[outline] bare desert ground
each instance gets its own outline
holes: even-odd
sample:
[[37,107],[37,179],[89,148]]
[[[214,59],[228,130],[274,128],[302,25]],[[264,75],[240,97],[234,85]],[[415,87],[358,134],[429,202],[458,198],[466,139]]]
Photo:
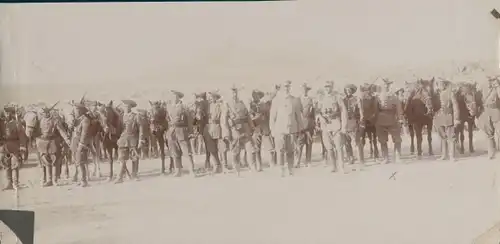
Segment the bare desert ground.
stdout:
[[[22,184],[30,187],[19,190],[20,208],[34,210],[36,214],[36,243],[160,243],[353,243],[410,244],[414,243],[467,244],[494,224],[498,215],[494,176],[495,162],[486,160],[480,138],[475,142],[479,151],[472,156],[467,154],[457,162],[440,162],[429,156],[420,162],[408,155],[402,164],[376,165],[373,161],[364,171],[341,175],[333,174],[319,162],[318,146],[315,147],[315,167],[296,170],[296,176],[281,178],[278,171],[267,169],[261,173],[253,174],[245,171],[239,179],[234,175],[207,176],[194,179],[190,177],[175,178],[158,175],[159,160],[141,161],[141,181],[116,185],[101,181],[93,181],[91,187],[83,189],[72,186],[64,186],[57,188],[39,188],[37,168],[25,169],[21,172]],[[0,208],[14,208],[14,192],[1,192]],[[3,225],[2,230],[5,243],[13,243],[13,235]],[[197,165],[201,168],[202,156],[197,156]]]

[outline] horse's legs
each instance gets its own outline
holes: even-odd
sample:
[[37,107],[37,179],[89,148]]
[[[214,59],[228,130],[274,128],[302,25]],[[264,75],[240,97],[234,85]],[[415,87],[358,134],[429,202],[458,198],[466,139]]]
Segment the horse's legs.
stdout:
[[414,124],[413,125],[414,135],[416,138],[417,156],[417,157],[421,157],[423,153],[422,151],[422,147],[423,135],[422,136],[423,128],[423,124],[421,123],[416,123]]
[[[110,157],[109,158],[109,173],[108,180],[111,181],[113,180],[114,174],[114,160],[112,156]],[[106,153],[109,155],[113,155],[113,149],[116,148],[112,145],[105,145]]]
[[409,124],[408,127],[409,132],[410,136],[410,153],[413,155],[415,152],[415,146],[414,141],[415,133],[415,129],[413,124]]
[[433,152],[432,137],[433,127],[433,123],[431,118],[426,127],[427,135],[428,148],[428,152],[430,156],[434,155]]
[[470,153],[474,153],[473,138],[474,125],[474,120],[471,119],[467,121],[468,125],[467,132],[468,132],[469,150]]
[[163,136],[162,137],[160,132],[160,136],[157,137],[156,140],[159,147],[159,151],[161,162],[161,174],[165,174],[166,169],[165,158],[165,144]]
[[374,159],[380,158],[379,157],[378,142],[377,137],[376,130],[375,126],[371,126],[370,128],[370,132],[371,136],[370,135],[371,140],[371,144],[373,147],[373,149]]

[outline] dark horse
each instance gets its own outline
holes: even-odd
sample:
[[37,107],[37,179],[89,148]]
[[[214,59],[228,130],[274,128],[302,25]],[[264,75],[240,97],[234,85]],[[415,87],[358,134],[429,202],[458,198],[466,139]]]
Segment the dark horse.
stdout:
[[114,156],[113,158],[114,152],[118,152],[118,147],[117,142],[121,134],[122,130],[121,120],[120,115],[113,106],[113,101],[110,101],[107,105],[99,104],[97,111],[99,123],[102,130],[100,131],[101,135],[102,145],[106,154],[108,155],[110,172],[108,178],[109,182],[113,180],[114,170],[113,172]]
[[[150,109],[151,115],[149,119],[150,129],[151,133],[155,140],[151,140],[151,144],[155,143],[158,145],[149,145],[152,147],[158,147],[160,155],[161,161],[161,174],[165,174],[166,169],[165,162],[165,149],[166,141],[164,136],[168,127],[167,112],[166,108],[161,101],[149,101],[151,107]],[[173,171],[174,166],[172,157],[170,159],[170,163],[169,170]]]
[[410,151],[413,155],[415,152],[415,144],[414,139],[416,136],[417,142],[417,156],[422,157],[422,132],[425,125],[427,132],[428,149],[429,155],[433,155],[432,140],[433,119],[432,115],[434,106],[433,102],[435,97],[434,88],[434,77],[430,80],[419,79],[415,82],[405,82],[404,95],[405,95],[404,106],[404,114],[407,121],[411,140]]
[[464,144],[465,138],[464,134],[465,128],[465,124],[467,124],[468,137],[469,141],[469,152],[474,153],[473,138],[474,124],[475,118],[477,114],[478,108],[477,104],[480,103],[480,96],[477,96],[476,84],[468,82],[460,82],[455,85],[456,92],[456,96],[459,108],[459,119],[461,123],[455,127],[456,142],[459,150],[460,154],[464,154]]

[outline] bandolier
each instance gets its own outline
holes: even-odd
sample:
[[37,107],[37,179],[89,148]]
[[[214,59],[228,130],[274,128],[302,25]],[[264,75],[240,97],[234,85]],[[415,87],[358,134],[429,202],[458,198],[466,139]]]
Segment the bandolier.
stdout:
[[42,187],[48,187],[57,184],[60,177],[62,164],[60,165],[61,161],[60,159],[62,151],[61,141],[64,141],[69,147],[70,143],[70,138],[62,123],[62,119],[52,112],[57,103],[49,108],[42,108],[40,115],[39,126],[41,135],[36,138],[36,143],[38,152],[40,155],[42,167]]
[[347,123],[347,109],[341,96],[333,90],[334,85],[334,81],[327,81],[325,84],[326,94],[319,103],[317,117],[321,125],[322,137],[323,143],[327,152],[327,160],[333,165],[332,172],[336,172],[345,173],[344,168],[344,161],[345,157],[343,147],[343,136],[341,132],[346,131]]
[[488,138],[488,154],[490,159],[494,159],[496,152],[496,144],[495,137],[498,137],[500,133],[500,83],[499,79],[500,75],[496,74],[494,75],[490,75],[487,77],[488,79],[486,86],[482,90],[482,105],[479,109],[478,127],[485,133]]
[[8,190],[17,189],[19,185],[19,173],[22,162],[22,158],[21,154],[26,151],[27,138],[20,122],[16,118],[16,107],[7,105],[4,109],[5,117],[0,122],[0,162],[3,166],[7,182],[3,190]]

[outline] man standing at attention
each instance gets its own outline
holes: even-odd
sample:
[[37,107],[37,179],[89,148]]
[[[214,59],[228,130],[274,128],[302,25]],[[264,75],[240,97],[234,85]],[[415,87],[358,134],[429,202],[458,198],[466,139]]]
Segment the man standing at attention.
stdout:
[[455,126],[460,125],[459,112],[459,108],[455,93],[453,90],[451,82],[447,79],[442,79],[441,77],[441,81],[438,81],[439,97],[438,95],[439,101],[437,109],[436,107],[436,112],[433,123],[438,133],[441,140],[441,144],[442,154],[440,159],[443,160],[449,159],[451,161],[455,161]]
[[333,165],[332,172],[336,172],[345,173],[344,168],[344,163],[345,156],[344,154],[343,135],[346,131],[347,124],[347,109],[341,96],[334,91],[334,81],[327,81],[324,86],[326,95],[319,101],[318,106],[317,120],[319,121],[321,127],[323,143],[327,152],[327,161]]
[[302,115],[302,107],[300,99],[291,95],[291,81],[286,81],[282,86],[280,91],[282,94],[274,99],[271,107],[270,116],[270,124],[271,132],[275,140],[276,149],[279,154],[279,163],[281,167],[281,173],[284,177],[287,169],[290,176],[293,175],[295,144],[297,137],[304,129],[304,125]]
[[388,163],[389,161],[388,138],[390,133],[394,145],[395,157],[395,161],[399,161],[401,154],[401,126],[403,123],[403,111],[401,103],[397,96],[392,92],[391,85],[394,83],[385,77],[384,82],[384,87],[379,95],[378,104],[378,116],[376,122],[376,131],[381,147],[382,155],[383,159],[382,163]]
[[300,167],[302,154],[305,145],[305,166],[308,167],[310,166],[312,157],[312,153],[313,137],[316,124],[314,101],[308,94],[311,88],[306,82],[302,86],[303,95],[300,98],[303,109],[302,114],[303,121],[304,125],[304,129],[299,135],[297,142],[297,157],[296,168]]

